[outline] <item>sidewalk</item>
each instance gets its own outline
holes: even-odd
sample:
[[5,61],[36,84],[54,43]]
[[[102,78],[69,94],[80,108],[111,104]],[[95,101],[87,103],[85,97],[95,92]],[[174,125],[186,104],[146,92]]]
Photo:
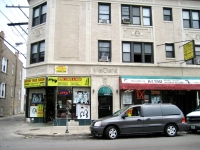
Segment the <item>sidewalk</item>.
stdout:
[[[0,120],[7,119],[12,118],[10,119],[20,118],[19,125],[20,126],[15,126],[16,130],[14,133],[20,135],[24,135],[25,137],[36,136],[68,136],[72,135],[79,136],[91,136],[90,129],[89,131],[89,126],[67,126],[69,127],[63,126],[53,126],[53,123],[28,123],[25,121],[24,114],[19,114],[17,115],[0,117]],[[66,131],[68,128],[68,133],[66,133]]]

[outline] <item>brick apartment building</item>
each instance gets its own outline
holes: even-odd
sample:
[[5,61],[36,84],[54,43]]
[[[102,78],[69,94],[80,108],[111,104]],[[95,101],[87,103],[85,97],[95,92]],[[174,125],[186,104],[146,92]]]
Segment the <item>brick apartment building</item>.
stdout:
[[24,97],[22,95],[22,78],[23,64],[19,59],[19,55],[17,51],[15,54],[4,44],[4,32],[2,31],[1,30],[0,35],[3,38],[0,38],[0,64],[1,68],[0,75],[0,116],[5,116],[14,115],[21,112],[21,103],[22,97],[24,100]]

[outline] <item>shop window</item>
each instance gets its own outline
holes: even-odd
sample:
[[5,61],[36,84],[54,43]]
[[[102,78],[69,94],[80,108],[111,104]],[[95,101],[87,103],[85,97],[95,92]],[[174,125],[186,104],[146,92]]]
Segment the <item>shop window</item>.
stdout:
[[131,42],[133,43],[127,42],[123,42],[122,45],[122,61],[124,62],[128,62],[145,63],[151,63],[155,62],[153,60],[153,47],[152,43],[141,43]]
[[110,4],[104,3],[99,3],[99,15],[98,13],[99,17],[98,15],[99,19],[99,23],[110,23],[111,22],[110,9]]
[[172,21],[172,9],[170,8],[163,8],[163,13],[164,21]]
[[121,9],[122,11],[122,23],[125,24],[129,23],[130,24],[136,25],[151,26],[152,24],[151,7],[141,6],[134,6],[122,5]]
[[98,55],[99,59],[99,62],[110,62],[111,60],[111,42],[109,41],[99,41],[98,46],[98,53],[99,57]]
[[44,62],[45,48],[45,41],[40,41],[42,42],[38,42],[31,45],[31,60],[30,58],[31,63],[30,61],[31,64],[40,62]]
[[36,26],[45,22],[46,22],[46,11],[47,3],[45,3],[43,4],[38,6],[33,9],[33,26]]

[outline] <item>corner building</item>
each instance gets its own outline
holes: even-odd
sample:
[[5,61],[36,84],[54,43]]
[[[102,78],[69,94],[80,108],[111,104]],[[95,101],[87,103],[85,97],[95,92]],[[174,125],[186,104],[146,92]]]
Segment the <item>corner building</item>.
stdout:
[[[196,108],[199,103],[200,75],[200,2],[196,1],[175,0],[171,1],[159,0],[112,0],[108,1],[88,0],[28,0],[30,5],[28,46],[27,61],[27,77],[24,82],[27,93],[26,104],[26,118],[33,122],[47,122],[52,121],[55,126],[60,125],[66,125],[66,118],[67,117],[69,125],[89,125],[91,121],[111,114],[124,106],[132,104],[151,103],[172,103],[176,105],[183,111],[185,115]],[[68,111],[68,116],[66,116],[66,107]]]

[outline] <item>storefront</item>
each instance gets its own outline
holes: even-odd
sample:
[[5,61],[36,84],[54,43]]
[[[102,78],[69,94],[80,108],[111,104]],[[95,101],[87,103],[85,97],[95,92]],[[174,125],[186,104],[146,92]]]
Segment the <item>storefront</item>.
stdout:
[[68,122],[72,124],[81,125],[89,125],[91,121],[91,111],[90,113],[91,105],[91,77],[62,77],[50,76],[48,77],[41,77],[37,78],[25,79],[25,88],[27,89],[26,108],[26,118],[30,118],[30,121],[37,123],[42,122],[44,123],[49,122],[53,122],[54,126],[66,125],[66,117],[68,118]]
[[172,103],[176,105],[186,114],[191,111],[195,109],[198,104],[198,102],[199,98],[198,93],[200,89],[200,78],[196,77],[172,77],[166,76],[168,77],[154,76],[121,76],[119,81],[121,96],[121,107],[132,104],[153,103]]

